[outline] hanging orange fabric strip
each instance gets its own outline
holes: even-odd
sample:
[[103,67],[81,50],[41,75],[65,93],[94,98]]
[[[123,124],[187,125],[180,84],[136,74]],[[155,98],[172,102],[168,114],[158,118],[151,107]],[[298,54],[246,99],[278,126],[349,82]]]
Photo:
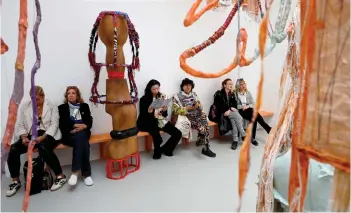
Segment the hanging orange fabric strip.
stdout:
[[196,11],[200,5],[202,1],[203,0],[196,0],[196,1],[192,6],[188,12],[183,22],[185,27],[187,27],[191,25],[197,21],[201,16],[209,10],[216,7],[218,4],[219,0],[213,0],[207,4],[204,8],[200,10],[201,11],[195,14]]
[[242,147],[240,151],[239,162],[239,203],[238,212],[240,211],[242,202],[242,198],[247,177],[250,165],[250,147],[251,133],[253,126],[253,122],[257,117],[258,111],[260,110],[262,99],[262,94],[264,78],[263,69],[263,65],[264,51],[267,38],[268,28],[268,22],[269,12],[268,10],[262,21],[260,25],[259,44],[259,49],[262,62],[261,67],[261,71],[260,80],[258,86],[257,102],[255,106],[254,113],[253,117],[247,130],[245,140]]

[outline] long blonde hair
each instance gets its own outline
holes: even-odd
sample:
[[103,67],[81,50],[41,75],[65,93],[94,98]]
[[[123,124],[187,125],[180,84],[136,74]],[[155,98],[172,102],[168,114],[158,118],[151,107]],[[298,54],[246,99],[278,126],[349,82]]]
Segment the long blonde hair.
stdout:
[[[239,93],[240,91],[240,86],[243,82],[244,83],[246,84],[245,80],[242,78],[238,78],[240,79],[237,79],[235,86],[235,92]],[[248,90],[246,86],[245,87],[245,92],[248,92]]]

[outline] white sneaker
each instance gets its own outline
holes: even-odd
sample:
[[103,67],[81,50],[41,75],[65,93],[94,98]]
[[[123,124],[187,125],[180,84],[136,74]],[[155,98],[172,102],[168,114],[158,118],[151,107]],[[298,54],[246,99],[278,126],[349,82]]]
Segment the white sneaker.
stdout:
[[9,197],[13,196],[21,187],[21,183],[16,181],[14,181],[14,182],[10,184],[8,190],[6,192],[6,196]]
[[90,177],[86,177],[84,180],[85,185],[88,186],[92,186],[93,185],[93,181],[91,177],[89,176]]
[[54,183],[51,188],[51,191],[55,191],[61,188],[67,181],[66,176],[61,176],[63,177],[56,178],[56,179]]
[[78,183],[77,182],[78,176],[74,174],[73,173],[70,177],[69,181],[68,182],[69,185],[74,186]]

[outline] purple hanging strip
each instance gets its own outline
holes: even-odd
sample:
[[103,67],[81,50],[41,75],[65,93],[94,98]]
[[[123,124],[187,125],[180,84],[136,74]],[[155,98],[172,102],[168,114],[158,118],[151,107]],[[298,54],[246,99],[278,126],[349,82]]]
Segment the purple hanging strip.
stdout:
[[36,143],[38,126],[37,121],[37,116],[38,114],[37,109],[36,98],[35,79],[35,75],[38,69],[40,68],[41,64],[41,56],[39,47],[38,42],[38,34],[39,26],[41,22],[41,9],[39,0],[35,0],[36,9],[37,13],[35,24],[33,30],[33,35],[35,47],[36,55],[36,61],[31,71],[31,97],[33,112],[32,135],[31,139],[28,146],[28,165],[26,185],[25,195],[23,201],[22,211],[27,212],[30,197],[29,195],[31,183],[32,175],[32,151],[35,144]]

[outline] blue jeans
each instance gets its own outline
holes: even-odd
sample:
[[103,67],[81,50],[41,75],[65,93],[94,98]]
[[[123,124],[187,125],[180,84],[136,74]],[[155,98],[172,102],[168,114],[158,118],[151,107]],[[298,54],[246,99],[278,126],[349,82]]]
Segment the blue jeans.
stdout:
[[89,139],[87,133],[83,131],[80,131],[70,135],[68,138],[63,141],[65,145],[67,145],[73,147],[72,169],[72,172],[78,172],[80,169],[83,177],[87,177],[91,176],[90,155],[90,148]]

